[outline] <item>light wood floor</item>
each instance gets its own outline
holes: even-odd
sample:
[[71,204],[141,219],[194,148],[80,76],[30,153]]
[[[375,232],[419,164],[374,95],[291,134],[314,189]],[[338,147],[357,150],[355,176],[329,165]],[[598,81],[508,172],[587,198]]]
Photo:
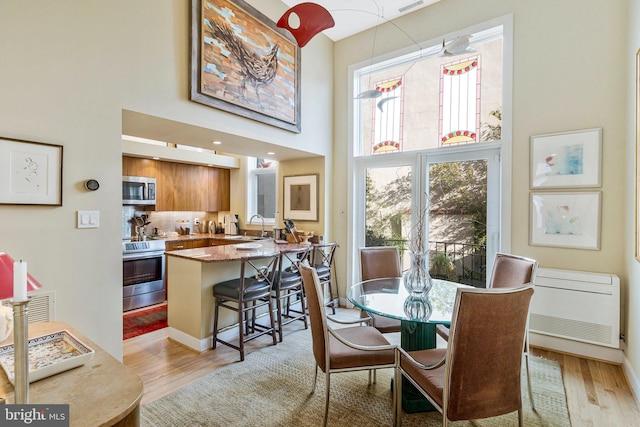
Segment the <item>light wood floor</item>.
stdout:
[[[539,349],[531,348],[532,354],[558,361],[562,369],[572,427],[588,427],[615,426],[640,427],[640,406],[633,395],[620,366]],[[145,392],[142,402],[143,405],[175,390],[229,363],[239,363],[238,352],[223,345],[214,350],[200,354],[167,339],[167,329],[163,329],[124,341],[124,363],[135,371],[143,379]],[[270,337],[261,337],[246,344],[248,354],[254,349],[270,344]],[[339,309],[338,315],[348,317],[353,315],[354,310]],[[284,339],[286,339],[286,328],[292,329],[302,327],[296,322],[286,326]]]

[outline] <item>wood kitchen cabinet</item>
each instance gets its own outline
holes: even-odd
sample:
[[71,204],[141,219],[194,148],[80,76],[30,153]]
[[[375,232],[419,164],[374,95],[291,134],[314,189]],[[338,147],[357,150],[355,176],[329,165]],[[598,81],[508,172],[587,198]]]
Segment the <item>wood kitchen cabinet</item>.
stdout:
[[165,250],[168,251],[206,247],[207,247],[209,242],[207,238],[203,239],[184,240],[178,241],[171,241],[165,242]]
[[226,169],[213,168],[209,168],[208,175],[208,201],[209,211],[230,211],[230,171]]
[[186,200],[187,180],[186,176],[187,172],[186,165],[178,163],[157,161],[157,168],[158,174],[156,178],[156,211],[181,211],[198,210],[196,209],[190,209]]
[[172,162],[160,161],[123,156],[122,167],[123,175],[156,177],[156,211],[200,211],[213,212],[230,210],[230,170]]
[[156,165],[156,161],[151,159],[147,159],[122,156],[122,176],[136,176],[156,178],[156,172],[157,174]]

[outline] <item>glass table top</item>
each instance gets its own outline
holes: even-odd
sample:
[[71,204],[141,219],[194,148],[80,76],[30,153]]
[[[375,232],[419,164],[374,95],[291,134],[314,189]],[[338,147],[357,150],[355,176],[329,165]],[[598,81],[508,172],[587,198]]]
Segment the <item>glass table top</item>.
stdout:
[[365,311],[387,317],[416,322],[450,324],[456,296],[457,289],[469,286],[443,280],[433,279],[433,286],[429,293],[424,296],[411,296],[404,286],[402,277],[373,279],[361,282],[351,287],[348,292],[348,300],[357,307]]

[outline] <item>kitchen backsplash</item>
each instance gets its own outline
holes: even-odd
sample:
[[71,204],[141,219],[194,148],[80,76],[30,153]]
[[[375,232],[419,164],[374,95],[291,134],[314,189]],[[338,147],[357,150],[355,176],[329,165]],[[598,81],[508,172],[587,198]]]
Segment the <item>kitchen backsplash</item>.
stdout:
[[179,211],[161,212],[137,210],[135,206],[125,205],[122,210],[122,239],[130,239],[135,236],[135,217],[139,217],[147,214],[146,221],[150,223],[144,227],[146,237],[152,236],[157,227],[158,233],[162,232],[167,233],[176,232],[180,232],[179,227],[190,228],[191,233],[200,233],[198,226],[194,225],[196,217],[203,225],[211,221],[218,222],[218,213],[206,212],[185,212]]

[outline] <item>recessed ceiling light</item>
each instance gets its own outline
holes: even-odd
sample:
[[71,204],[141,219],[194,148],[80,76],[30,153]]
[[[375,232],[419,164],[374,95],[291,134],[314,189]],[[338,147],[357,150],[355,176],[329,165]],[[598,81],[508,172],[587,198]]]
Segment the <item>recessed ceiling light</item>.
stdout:
[[274,152],[267,152],[267,155],[273,155],[276,153]]
[[211,142],[215,145],[220,145],[222,144],[221,141],[213,141]]

